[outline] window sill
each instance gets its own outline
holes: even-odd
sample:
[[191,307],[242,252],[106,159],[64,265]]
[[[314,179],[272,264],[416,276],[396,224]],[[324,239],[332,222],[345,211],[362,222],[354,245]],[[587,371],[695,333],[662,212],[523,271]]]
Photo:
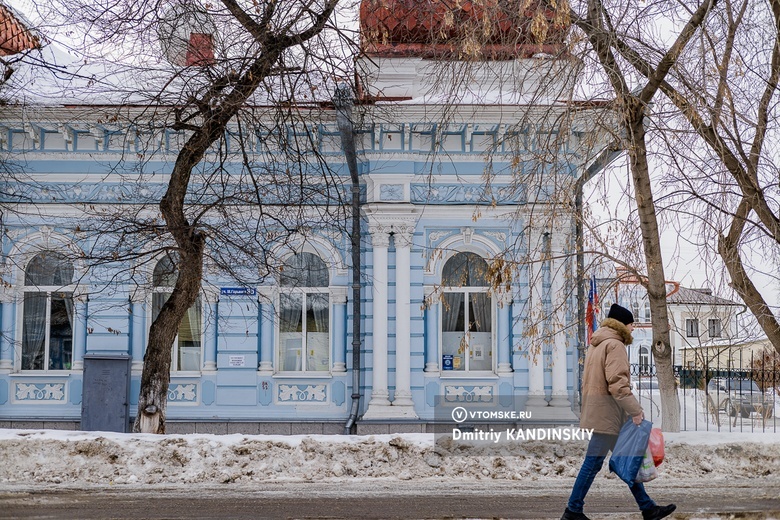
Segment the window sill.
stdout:
[[289,372],[280,372],[273,374],[272,378],[279,379],[330,379],[334,376],[329,372],[327,373],[305,372],[293,373]]
[[24,371],[10,372],[10,375],[14,377],[32,378],[49,377],[60,377],[65,378],[69,377],[73,375],[81,374],[82,371],[77,371],[72,370],[68,371]]
[[450,371],[441,371],[440,374],[441,379],[445,380],[478,380],[482,379],[499,380],[499,376],[496,374],[491,372],[489,373],[485,372],[479,373],[469,373],[449,374]]

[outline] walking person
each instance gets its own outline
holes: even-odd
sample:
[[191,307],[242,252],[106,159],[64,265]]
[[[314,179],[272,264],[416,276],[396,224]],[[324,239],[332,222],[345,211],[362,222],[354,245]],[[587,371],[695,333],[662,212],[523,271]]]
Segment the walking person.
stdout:
[[[567,507],[560,520],[589,520],[583,512],[585,498],[609,451],[613,450],[622,426],[630,417],[637,426],[643,421],[644,414],[630,387],[630,370],[626,348],[633,340],[634,318],[632,313],[625,308],[613,303],[607,317],[593,335],[585,358],[582,385],[582,402],[580,422],[581,428],[593,429],[594,433],[589,443],[584,461],[574,484]],[[657,520],[668,516],[677,508],[674,504],[659,507],[647,494],[642,483],[633,483],[629,488],[645,520]]]

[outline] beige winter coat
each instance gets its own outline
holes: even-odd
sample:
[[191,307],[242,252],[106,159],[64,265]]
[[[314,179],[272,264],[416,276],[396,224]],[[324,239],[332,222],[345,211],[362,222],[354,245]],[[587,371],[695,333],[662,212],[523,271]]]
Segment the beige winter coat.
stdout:
[[582,404],[580,426],[601,433],[617,435],[628,418],[638,415],[642,410],[630,387],[630,372],[626,346],[632,342],[632,337],[628,327],[615,319],[607,318],[593,335],[585,358],[582,385]]

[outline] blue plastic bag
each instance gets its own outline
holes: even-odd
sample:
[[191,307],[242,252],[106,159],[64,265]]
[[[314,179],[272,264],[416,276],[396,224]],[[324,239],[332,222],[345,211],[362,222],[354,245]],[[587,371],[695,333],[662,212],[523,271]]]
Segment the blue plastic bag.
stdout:
[[638,473],[647,448],[652,427],[652,422],[645,420],[638,426],[634,424],[632,420],[628,420],[621,429],[609,463],[609,469],[630,486],[634,483]]

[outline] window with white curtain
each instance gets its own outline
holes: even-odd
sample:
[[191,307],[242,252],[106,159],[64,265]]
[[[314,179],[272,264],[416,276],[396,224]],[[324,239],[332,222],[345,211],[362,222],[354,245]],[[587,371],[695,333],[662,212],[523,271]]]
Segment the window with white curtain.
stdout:
[[[202,307],[200,295],[196,302],[190,307],[180,323],[177,335],[172,347],[172,371],[199,371],[201,367],[202,351]],[[177,268],[175,264],[177,257],[169,255],[158,261],[153,272],[152,320],[156,319],[164,305],[170,296],[178,276]]]
[[330,369],[329,293],[329,275],[327,267],[323,260],[315,254],[304,252],[290,256],[284,264],[280,278],[278,347],[277,370],[284,372],[324,372]]
[[493,303],[489,291],[489,284],[487,278],[488,264],[481,256],[470,252],[460,252],[451,257],[444,265],[442,275],[442,367],[446,370],[465,372],[493,370],[494,349],[492,329],[493,315]]
[[74,269],[73,263],[62,254],[52,251],[45,251],[38,254],[26,265],[25,272],[23,300],[22,349],[21,370],[70,370],[72,365],[73,339],[73,291],[67,287],[73,283]]

